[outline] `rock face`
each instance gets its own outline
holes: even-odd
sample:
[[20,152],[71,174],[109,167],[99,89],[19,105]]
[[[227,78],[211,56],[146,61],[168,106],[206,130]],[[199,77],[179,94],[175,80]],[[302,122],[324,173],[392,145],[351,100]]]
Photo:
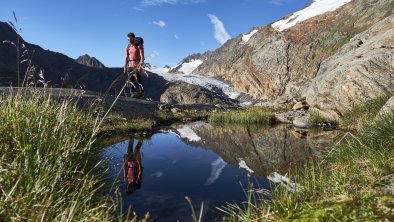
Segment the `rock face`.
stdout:
[[[310,105],[317,106],[325,109],[332,105],[331,110],[338,108],[340,112],[352,105],[375,96],[381,92],[393,91],[392,82],[393,77],[392,66],[392,45],[393,47],[391,19],[387,18],[394,13],[394,2],[390,0],[354,0],[332,12],[326,13],[301,22],[290,28],[280,32],[270,26],[254,28],[255,32],[246,43],[241,35],[227,42],[221,47],[209,54],[208,58],[194,71],[206,75],[220,77],[231,82],[235,87],[239,91],[251,94],[254,98],[283,101],[307,95],[307,100]],[[334,81],[330,81],[325,73],[332,72],[336,69],[346,80],[348,74],[355,77],[348,77],[354,80],[357,75],[357,81],[351,81],[340,90],[327,94],[328,90],[320,90],[321,85],[331,85],[340,88],[342,84]],[[367,88],[359,90],[369,84],[373,92],[367,93]],[[354,37],[358,34],[365,32],[365,36]],[[312,96],[315,91],[320,96]],[[341,100],[337,103],[332,103],[337,99]],[[353,44],[353,48],[346,45]],[[355,68],[345,68],[351,66]],[[326,76],[325,81],[322,76]],[[316,76],[319,80],[314,80]]]
[[105,67],[99,60],[94,57],[90,57],[90,56],[86,54],[82,56],[80,56],[75,60],[80,64],[82,64],[90,67],[99,68],[105,68]]
[[385,115],[389,115],[394,112],[394,96],[392,96],[381,109],[378,114],[376,118],[378,119],[385,116]]
[[228,98],[221,96],[202,87],[195,85],[188,84],[183,82],[174,82],[176,83],[171,83],[164,93],[160,96],[160,102],[166,103],[181,104],[206,104],[228,106],[234,106],[235,102]]
[[328,114],[330,118],[336,119],[342,113],[353,107],[355,105],[363,103],[367,100],[383,94],[394,94],[394,15],[392,15],[377,23],[367,30],[350,39],[349,43],[345,44],[340,51],[328,59],[323,61],[317,76],[309,85],[303,94],[307,99],[308,104]]

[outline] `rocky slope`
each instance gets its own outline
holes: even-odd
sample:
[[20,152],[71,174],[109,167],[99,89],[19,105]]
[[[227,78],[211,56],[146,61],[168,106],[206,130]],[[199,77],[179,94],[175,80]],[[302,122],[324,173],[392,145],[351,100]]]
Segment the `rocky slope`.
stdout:
[[237,102],[228,98],[212,92],[200,86],[188,84],[184,82],[175,82],[171,83],[164,93],[160,96],[160,102],[166,103],[181,104],[209,104],[225,106],[235,106]]
[[105,68],[105,67],[99,60],[94,57],[90,57],[90,56],[86,54],[82,56],[80,56],[75,60],[80,64],[85,65],[90,67],[99,68]]
[[392,15],[377,23],[367,30],[353,37],[348,43],[344,45],[340,51],[333,56],[322,62],[317,76],[308,86],[302,94],[302,96],[307,98],[307,102],[315,108],[326,114],[328,118],[334,119],[338,118],[340,114],[346,111],[354,105],[363,103],[367,100],[378,96],[382,94],[386,94],[390,95],[394,93],[394,15]]
[[[232,82],[237,90],[251,94],[255,98],[271,100],[281,102],[307,95],[307,100],[314,105],[333,110],[337,107],[350,107],[374,95],[362,95],[364,91],[359,91],[359,87],[351,86],[348,91],[354,90],[353,94],[342,95],[347,91],[335,91],[341,93],[336,96],[319,91],[317,96],[311,96],[315,92],[309,87],[320,88],[320,85],[331,85],[334,81],[328,82],[320,75],[334,69],[334,61],[334,57],[344,65],[352,66],[355,58],[350,56],[343,57],[347,50],[357,50],[352,55],[360,55],[362,49],[355,47],[348,47],[347,43],[353,44],[358,39],[352,38],[364,31],[368,32],[370,41],[380,41],[380,36],[385,31],[372,31],[377,28],[371,27],[394,13],[394,2],[390,0],[354,0],[333,11],[319,15],[298,23],[294,26],[281,31],[269,26],[262,27],[253,29],[246,42],[242,35],[228,41],[221,47],[209,54],[209,59],[205,60],[194,72],[223,78]],[[389,58],[385,58],[392,50],[393,40],[386,35],[384,46],[374,51],[375,56],[365,56],[359,60],[358,67],[367,66],[380,66],[384,68],[369,72],[371,76],[381,71],[381,77],[375,79],[375,85],[380,86],[373,91],[375,95],[387,91],[392,92],[391,83],[386,82],[392,80],[392,71],[393,65]],[[364,78],[365,72],[358,68],[353,68],[353,73],[362,82],[369,82],[371,78]],[[343,101],[336,104],[330,102],[340,97],[347,98],[348,102]],[[365,44],[363,53],[378,45],[367,47]],[[343,85],[343,82],[336,82],[335,86]],[[383,29],[391,29],[387,24]],[[352,95],[359,95],[355,100]],[[378,51],[382,52],[378,57]]]

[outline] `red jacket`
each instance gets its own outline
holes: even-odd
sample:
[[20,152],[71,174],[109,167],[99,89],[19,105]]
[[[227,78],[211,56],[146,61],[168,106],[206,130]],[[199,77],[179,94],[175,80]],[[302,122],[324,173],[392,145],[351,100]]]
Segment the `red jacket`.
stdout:
[[127,181],[129,183],[140,183],[142,179],[141,165],[139,161],[126,161],[124,165],[124,177]]
[[132,68],[136,68],[140,62],[141,60],[141,54],[144,55],[144,49],[142,45],[135,46],[134,44],[131,44],[127,46],[126,51],[126,60],[128,57],[128,66]]

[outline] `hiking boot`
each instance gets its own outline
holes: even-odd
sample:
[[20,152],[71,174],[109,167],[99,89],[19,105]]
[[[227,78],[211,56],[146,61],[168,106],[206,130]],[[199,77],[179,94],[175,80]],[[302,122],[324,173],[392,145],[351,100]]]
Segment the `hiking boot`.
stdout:
[[142,91],[140,92],[135,94],[134,98],[142,99],[144,96],[144,92]]

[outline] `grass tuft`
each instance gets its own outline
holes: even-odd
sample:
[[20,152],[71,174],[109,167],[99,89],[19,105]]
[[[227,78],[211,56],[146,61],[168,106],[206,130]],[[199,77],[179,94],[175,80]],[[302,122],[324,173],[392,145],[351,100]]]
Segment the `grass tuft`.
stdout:
[[342,119],[341,126],[344,128],[357,129],[357,130],[362,128],[364,124],[365,124],[372,121],[371,120],[375,118],[379,111],[387,101],[390,97],[386,95],[383,95],[368,101],[364,104],[355,107],[351,110],[345,113],[344,114]]
[[118,220],[114,214],[117,210],[116,200],[107,200],[99,193],[103,183],[97,173],[99,163],[92,162],[95,151],[92,147],[93,137],[93,126],[94,118],[92,114],[79,112],[74,103],[66,100],[53,100],[50,95],[46,95],[42,93],[34,93],[27,98],[17,93],[16,95],[0,96],[0,154],[0,171],[1,175],[0,182],[0,217],[2,221],[111,221]]
[[217,123],[224,124],[263,124],[268,125],[272,123],[274,118],[274,116],[271,110],[266,108],[260,107],[252,107],[254,108],[250,108],[243,110],[234,110],[222,112],[218,112],[210,114],[209,117],[209,122],[215,124],[219,124]]
[[[257,218],[262,222],[264,217],[272,221],[392,221],[394,217],[394,196],[381,190],[382,179],[393,174],[394,164],[394,111],[380,120],[374,120],[370,117],[370,122],[364,122],[363,127],[357,134],[347,133],[322,162],[307,164],[304,169],[294,174],[291,179],[297,183],[298,189],[293,193],[279,187],[269,192],[269,197],[261,198],[256,200],[249,198],[244,206],[232,207],[228,212],[226,221],[254,221],[250,218]],[[254,209],[253,215],[245,218],[238,215],[245,215],[248,209]],[[379,106],[383,101],[375,101],[366,105]],[[366,109],[373,110],[376,108]]]

